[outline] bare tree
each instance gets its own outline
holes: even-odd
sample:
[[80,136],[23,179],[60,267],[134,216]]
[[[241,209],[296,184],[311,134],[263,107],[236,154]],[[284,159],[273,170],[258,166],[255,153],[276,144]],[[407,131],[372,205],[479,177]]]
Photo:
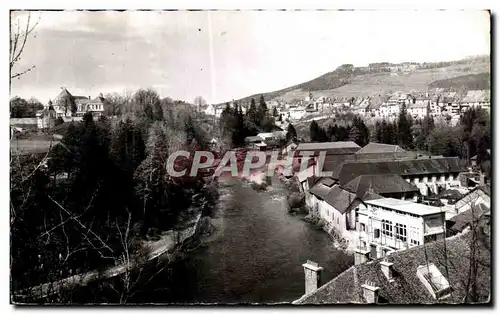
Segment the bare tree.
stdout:
[[31,71],[36,67],[34,65],[24,70],[17,72],[12,70],[19,61],[20,61],[29,37],[31,36],[35,37],[35,34],[33,32],[40,20],[40,17],[34,24],[31,18],[31,13],[28,13],[26,24],[23,27],[19,17],[15,23],[13,23],[12,18],[12,13],[11,13],[10,36],[10,80],[17,78],[19,79],[21,76]]

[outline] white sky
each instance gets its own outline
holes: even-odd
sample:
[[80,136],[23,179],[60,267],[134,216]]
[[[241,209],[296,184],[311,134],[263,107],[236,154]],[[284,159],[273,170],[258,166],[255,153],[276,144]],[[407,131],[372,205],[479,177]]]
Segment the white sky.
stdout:
[[442,61],[459,59],[469,55],[490,54],[490,20],[487,12],[474,10],[466,11],[376,11],[229,11],[127,12],[35,12],[32,17],[41,18],[35,38],[29,41],[22,61],[15,70],[23,70],[26,66],[36,64],[35,70],[13,82],[12,94],[28,98],[34,96],[45,102],[59,94],[60,86],[65,86],[74,94],[94,97],[98,94],[152,86],[163,96],[192,101],[198,94],[210,102],[222,102],[256,93],[271,91],[306,81],[333,70],[342,63],[365,65],[371,62]]

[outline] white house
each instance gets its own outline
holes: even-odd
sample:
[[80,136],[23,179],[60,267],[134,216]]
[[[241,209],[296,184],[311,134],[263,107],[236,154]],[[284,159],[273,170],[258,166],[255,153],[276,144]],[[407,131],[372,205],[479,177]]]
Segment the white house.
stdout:
[[299,120],[303,118],[306,114],[306,107],[302,106],[297,106],[299,107],[294,107],[289,109],[288,114],[288,118],[292,120]]
[[356,230],[358,231],[357,248],[355,255],[356,264],[360,262],[365,261],[369,258],[374,259],[381,258],[395,251],[406,249],[441,239],[445,238],[445,212],[440,208],[392,198],[379,198],[381,199],[367,200],[358,206],[357,216],[358,215]]
[[415,120],[415,118],[422,119],[427,116],[428,112],[428,104],[424,102],[416,102],[414,103],[409,105],[407,109],[407,113],[410,114]]
[[205,110],[204,111],[206,115],[210,115],[218,117],[220,117],[222,113],[226,106],[225,104],[213,105],[215,104],[208,104]]
[[311,203],[313,213],[325,221],[328,230],[333,231],[338,235],[347,238],[351,237],[350,231],[356,230],[356,207],[363,201],[354,193],[350,192],[336,184],[334,184],[334,180],[330,178],[321,178],[309,191],[312,199]]

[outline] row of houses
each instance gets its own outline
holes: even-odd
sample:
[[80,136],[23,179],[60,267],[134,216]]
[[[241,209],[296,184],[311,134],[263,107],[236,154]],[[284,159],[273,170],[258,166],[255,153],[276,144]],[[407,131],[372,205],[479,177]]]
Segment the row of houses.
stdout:
[[[355,266],[320,288],[317,280],[322,268],[311,261],[303,265],[306,273],[306,293],[296,304],[348,302],[395,302],[397,298],[396,291],[381,282],[385,278],[391,282],[398,279],[395,273],[407,276],[426,292],[422,295],[411,294],[402,299],[402,303],[418,300],[429,302],[439,302],[450,297],[447,288],[437,288],[427,282],[429,276],[441,276],[441,263],[412,265],[413,275],[403,269],[407,256],[419,256],[415,262],[421,263],[422,248],[440,246],[445,238],[462,234],[464,230],[485,213],[489,216],[490,200],[490,185],[463,186],[463,174],[470,172],[455,157],[420,156],[394,145],[371,143],[362,148],[351,142],[336,142],[332,143],[300,143],[288,153],[288,157],[301,161],[301,151],[314,151],[309,168],[294,174],[304,195],[309,212],[324,220],[327,230],[349,240],[353,244]],[[357,271],[361,277],[346,285],[355,290],[351,295],[330,289],[338,289],[340,282],[346,284],[343,277],[352,280]],[[424,201],[432,196],[443,200],[454,199],[443,206],[432,206]],[[319,157],[319,151],[326,151],[324,162]],[[332,171],[328,176],[320,176],[321,171]],[[386,288],[384,297],[374,292],[381,291]],[[386,277],[376,277],[377,269]],[[399,269],[396,273],[394,265]]]
[[[402,106],[406,105],[407,113],[416,119],[422,119],[429,115],[435,117],[459,117],[461,113],[472,107],[478,107],[490,110],[490,90],[470,90],[465,93],[451,92],[437,89],[430,92],[404,92],[400,91],[385,95],[376,95],[365,97],[330,97],[322,96],[314,97],[311,92],[302,100],[286,102],[279,99],[271,100],[268,105],[269,108],[276,107],[282,118],[291,121],[301,120],[309,115],[319,114],[349,112],[367,117],[383,118],[387,119],[396,118],[402,110]],[[203,109],[206,114],[220,116],[226,105],[220,105],[208,105]],[[246,107],[242,106],[245,112]]]
[[[386,251],[407,248],[443,238],[445,234],[445,221],[462,212],[455,206],[429,206],[433,197],[438,196],[446,200],[445,191],[454,191],[460,195],[467,193],[471,185],[463,186],[461,175],[470,171],[455,157],[429,156],[420,156],[394,145],[371,143],[362,148],[351,142],[333,142],[331,143],[299,143],[290,155],[293,160],[295,170],[302,161],[301,151],[311,151],[315,153],[308,162],[309,168],[294,174],[300,189],[304,193],[306,206],[320,218],[324,220],[329,230],[353,242],[365,252],[376,252],[375,257],[385,256]],[[320,160],[319,155],[321,151],[326,152],[324,160]],[[319,176],[320,172],[329,172],[327,177]],[[388,236],[393,242],[388,241],[384,235]],[[405,236],[398,241],[393,239]]]

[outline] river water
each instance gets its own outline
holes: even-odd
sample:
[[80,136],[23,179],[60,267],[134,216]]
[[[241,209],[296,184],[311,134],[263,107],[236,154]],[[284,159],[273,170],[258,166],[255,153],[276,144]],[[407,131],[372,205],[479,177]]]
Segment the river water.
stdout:
[[220,207],[211,221],[217,230],[204,241],[204,245],[183,261],[181,267],[176,267],[174,282],[177,292],[171,295],[173,302],[206,303],[259,303],[290,302],[301,297],[304,292],[304,272],[302,264],[309,259],[319,263],[323,268],[323,282],[328,281],[353,264],[353,257],[335,248],[329,236],[324,232],[316,229],[296,216],[288,215],[286,207],[286,191],[278,180],[273,181],[273,185],[266,192],[256,192],[246,184],[238,180],[221,182],[220,197]]

